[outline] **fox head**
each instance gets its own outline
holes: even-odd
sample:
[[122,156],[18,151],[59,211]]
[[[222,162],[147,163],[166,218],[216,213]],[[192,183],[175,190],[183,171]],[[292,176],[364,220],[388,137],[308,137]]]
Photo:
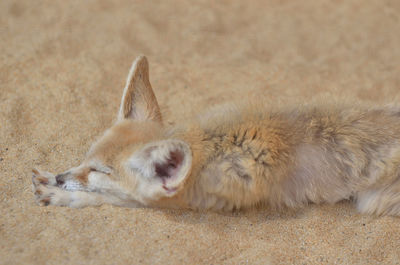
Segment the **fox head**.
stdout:
[[118,196],[126,196],[142,205],[155,205],[164,199],[172,198],[181,190],[190,171],[192,160],[192,154],[189,145],[181,140],[165,138],[160,109],[150,83],[148,63],[146,57],[140,56],[134,62],[130,70],[123,93],[116,123],[104,133],[102,137],[92,145],[85,159],[81,165],[56,176],[55,180],[57,185],[65,189],[73,190],[79,187],[91,191],[112,191],[114,186],[118,186]]

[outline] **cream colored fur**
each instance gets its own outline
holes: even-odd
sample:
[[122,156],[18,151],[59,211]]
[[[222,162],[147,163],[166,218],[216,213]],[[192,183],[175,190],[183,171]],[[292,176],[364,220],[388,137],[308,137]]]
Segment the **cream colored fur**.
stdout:
[[78,207],[108,203],[121,206],[136,207],[148,206],[196,209],[229,210],[265,205],[278,208],[303,206],[309,203],[333,203],[350,198],[355,202],[359,211],[370,214],[400,215],[400,110],[397,106],[375,107],[363,107],[321,103],[277,108],[265,107],[259,104],[240,107],[229,105],[211,110],[195,119],[174,127],[163,126],[160,110],[149,81],[147,60],[143,55],[135,60],[129,74],[123,95],[117,121],[89,151],[87,157],[81,165],[56,176],[47,172],[33,171],[33,189],[39,204]]

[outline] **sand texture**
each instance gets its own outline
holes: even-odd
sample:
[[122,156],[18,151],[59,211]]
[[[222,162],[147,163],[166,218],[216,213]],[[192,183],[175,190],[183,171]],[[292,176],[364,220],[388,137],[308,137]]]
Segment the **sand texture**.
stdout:
[[400,100],[400,1],[366,1],[360,0],[338,1],[129,1],[21,1],[1,0],[0,8],[0,264],[307,264],[400,264],[400,219],[392,217],[375,217],[359,215],[350,203],[344,202],[334,205],[311,206],[301,211],[277,213],[263,210],[224,214],[154,209],[130,209],[108,206],[80,209],[36,206],[31,189],[31,168],[36,167],[53,172],[61,172],[78,164],[91,144],[115,119],[126,76],[133,59],[140,54],[147,54],[150,64],[150,78],[166,121],[173,124],[213,105],[249,96],[270,102],[275,101],[286,102],[292,99],[306,101],[318,96],[343,96],[354,101],[382,103]]

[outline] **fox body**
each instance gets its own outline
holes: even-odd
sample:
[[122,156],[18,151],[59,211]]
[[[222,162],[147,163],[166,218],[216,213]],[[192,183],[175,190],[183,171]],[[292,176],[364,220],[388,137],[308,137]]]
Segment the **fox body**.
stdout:
[[224,210],[247,208],[258,205],[267,205],[278,208],[303,206],[308,203],[333,203],[346,199],[352,199],[361,213],[378,214],[400,215],[400,108],[390,106],[370,108],[320,105],[275,109],[260,106],[230,107],[218,109],[174,127],[163,126],[161,113],[149,81],[147,59],[141,55],[133,63],[123,95],[117,121],[91,148],[82,164],[63,173],[56,175],[34,169],[32,181],[37,202],[43,205],[53,205],[81,207],[106,203],[130,207],[158,207]]

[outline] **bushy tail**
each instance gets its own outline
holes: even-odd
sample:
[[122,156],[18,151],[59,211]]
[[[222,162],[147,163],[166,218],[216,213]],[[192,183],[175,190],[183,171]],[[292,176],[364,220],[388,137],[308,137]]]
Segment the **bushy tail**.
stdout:
[[400,179],[393,184],[384,188],[371,190],[358,194],[357,199],[357,208],[361,213],[381,215],[389,215],[400,216]]

